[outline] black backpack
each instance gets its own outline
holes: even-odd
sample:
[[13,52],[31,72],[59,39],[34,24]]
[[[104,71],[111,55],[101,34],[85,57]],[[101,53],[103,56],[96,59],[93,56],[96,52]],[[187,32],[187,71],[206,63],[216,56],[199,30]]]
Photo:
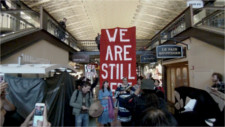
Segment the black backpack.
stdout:
[[[79,95],[79,92],[81,91],[77,90],[76,97],[74,102],[76,102]],[[88,99],[89,102],[89,106],[90,104],[90,96],[91,96],[90,92],[88,92],[89,96],[89,101]],[[92,96],[93,98],[93,95]]]

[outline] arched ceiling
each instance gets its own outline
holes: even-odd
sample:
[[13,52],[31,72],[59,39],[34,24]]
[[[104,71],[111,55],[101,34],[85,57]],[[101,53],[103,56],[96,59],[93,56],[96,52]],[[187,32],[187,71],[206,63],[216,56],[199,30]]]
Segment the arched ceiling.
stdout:
[[[160,30],[173,19],[183,11],[186,7],[186,0],[23,0],[23,2],[33,9],[39,11],[40,6],[43,6],[56,20],[60,21],[63,17],[67,18],[67,30],[78,40],[94,40],[98,33],[103,29],[118,27],[129,27],[136,26],[136,39],[150,39]],[[142,46],[146,44],[144,42]]]

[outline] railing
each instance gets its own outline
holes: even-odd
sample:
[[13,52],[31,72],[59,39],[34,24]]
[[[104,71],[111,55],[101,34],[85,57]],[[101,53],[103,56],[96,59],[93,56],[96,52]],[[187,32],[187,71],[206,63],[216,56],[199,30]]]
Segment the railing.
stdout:
[[41,19],[40,17],[41,28],[45,30],[54,36],[58,38],[65,43],[74,49],[78,51],[80,51],[80,47],[77,44],[77,40],[71,35],[73,34],[71,34],[56,21],[58,20],[55,20],[42,6],[41,9]]
[[191,17],[192,17],[193,14],[192,7],[189,7],[186,9],[179,15],[173,20],[169,23],[160,31],[151,39],[151,41],[147,47],[148,50],[152,50],[153,49],[157,46],[161,44],[162,44],[168,40],[172,38],[186,29],[192,26],[193,22]]
[[18,10],[16,9],[25,10],[31,10],[28,6],[19,0],[6,0],[7,5],[9,6],[9,10]]
[[40,17],[38,13],[30,9],[21,2],[19,1],[7,1],[7,3],[11,3],[7,6],[9,6],[9,9],[4,11],[1,11],[0,14],[0,22],[1,34],[0,36],[5,36],[9,34],[12,34],[18,32],[22,30],[33,28],[38,28],[40,27],[39,18]]
[[200,13],[196,14],[194,17],[194,24],[196,27],[200,27],[203,26],[217,28],[222,30],[223,32],[225,28],[225,26],[224,19],[225,21],[224,12],[225,10],[221,8],[203,8]]
[[[225,29],[225,25],[224,21],[225,17],[224,12],[224,8],[218,7],[214,7],[198,9],[194,9],[191,7],[189,7],[186,9],[179,15],[167,25],[152,38],[150,43],[146,46],[148,50],[152,50],[153,49],[157,46],[169,40],[175,40],[176,38],[175,36],[192,27],[206,27],[217,28],[217,32],[219,30],[224,31]],[[195,15],[194,12],[197,12]]]
[[43,29],[45,30],[59,39],[69,46],[78,51],[80,51],[80,47],[77,43],[77,41],[66,29],[62,28],[62,26],[45,10],[41,7],[40,14],[39,13],[32,10],[26,5],[22,2],[18,0],[14,1],[7,0],[7,3],[9,7],[9,9],[4,9],[4,10],[0,12],[0,18],[1,16],[0,23],[0,28],[1,30],[0,37],[4,37],[14,33],[19,32],[17,33],[33,28],[38,28]]
[[13,12],[2,12],[0,13],[1,15],[0,14],[1,19],[0,22],[2,30],[3,29],[7,29],[11,31],[12,32],[14,32],[28,28],[39,28],[40,25],[38,21],[39,20],[39,16],[35,13],[31,11],[27,12],[29,11],[15,11]]

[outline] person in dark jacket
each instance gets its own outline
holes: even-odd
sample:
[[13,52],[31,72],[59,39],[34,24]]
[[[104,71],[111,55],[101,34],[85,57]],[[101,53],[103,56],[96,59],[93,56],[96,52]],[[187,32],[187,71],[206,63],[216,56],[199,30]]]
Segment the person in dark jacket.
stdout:
[[59,23],[63,29],[59,29],[59,39],[63,41],[64,41],[66,33],[66,25],[67,19],[65,18],[63,18],[63,20],[59,22]]
[[98,32],[98,34],[95,39],[95,41],[98,46],[99,52],[100,50],[100,40],[101,36]]
[[216,90],[221,91],[219,92],[225,93],[224,87],[224,83],[222,83],[223,79],[223,76],[219,73],[213,73],[212,75],[212,79],[213,83],[214,83],[212,87]]
[[141,121],[140,125],[143,126],[171,126],[169,127],[173,126],[176,126],[177,123],[173,116],[168,112],[164,110],[159,109],[154,107],[149,107],[151,108],[148,108],[144,111],[143,116],[141,119]]
[[205,120],[212,118],[217,118],[217,117],[220,112],[218,105],[214,100],[209,94],[209,93],[203,90],[195,88],[183,86],[175,88],[175,90],[178,94],[179,92],[180,99],[180,101],[178,97],[176,97],[175,102],[180,102],[182,99],[183,103],[186,102],[187,98],[188,97],[192,99],[195,99],[196,101],[195,105],[193,106],[193,110],[191,111],[185,111],[185,105],[184,103],[182,108],[182,106],[180,106],[181,108],[177,110],[176,108],[175,113],[175,117],[177,118],[179,126],[206,126]]
[[[122,102],[125,108],[126,108],[131,112],[132,116],[132,125],[135,126],[141,126],[142,119],[139,118],[142,118],[144,111],[148,108],[153,107],[157,109],[163,110],[163,111],[167,112],[167,109],[165,101],[161,98],[159,98],[156,94],[156,89],[154,85],[154,81],[150,79],[147,79],[142,81],[141,88],[137,89],[134,94],[127,98]],[[138,96],[139,95],[141,90],[142,90],[141,94],[142,95]],[[174,121],[177,121],[174,119],[173,117]],[[177,123],[175,122],[173,123],[175,123],[174,125]],[[172,115],[171,116],[172,118]]]

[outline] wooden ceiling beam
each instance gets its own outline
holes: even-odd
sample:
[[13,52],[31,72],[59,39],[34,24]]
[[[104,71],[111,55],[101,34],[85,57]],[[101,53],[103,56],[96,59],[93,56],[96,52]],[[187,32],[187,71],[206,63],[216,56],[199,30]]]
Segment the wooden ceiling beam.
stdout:
[[40,0],[42,1],[35,2],[35,3],[30,5],[31,8],[35,6],[39,6],[38,5],[46,3],[50,1],[51,0]]
[[80,29],[89,27],[93,27],[90,25],[85,25],[83,26],[70,29],[70,31],[74,31]]
[[142,19],[137,19],[135,24],[137,24],[137,22],[141,22],[153,25],[153,26],[162,27],[162,26],[152,22],[146,21],[140,20]]
[[78,5],[74,6],[70,5],[70,6],[57,9],[54,10],[49,12],[50,13],[55,13],[61,11],[67,10],[72,8],[81,7],[82,7],[82,5]]
[[144,13],[142,12],[143,13],[139,13],[135,16],[138,16],[139,19],[139,16],[146,16],[158,19],[169,22],[171,20],[169,19],[160,17],[160,16],[153,15],[145,12]]
[[67,25],[67,27],[71,26],[72,25],[80,23],[83,23],[89,20],[81,20],[76,22],[75,22]]
[[149,9],[155,8],[156,9],[164,11],[177,15],[180,13],[178,12],[176,12],[172,9],[174,8],[168,9],[161,7],[153,5],[155,6],[152,5],[144,4],[142,4],[144,5],[140,5],[137,7],[141,9],[142,7],[145,8],[145,7]]

